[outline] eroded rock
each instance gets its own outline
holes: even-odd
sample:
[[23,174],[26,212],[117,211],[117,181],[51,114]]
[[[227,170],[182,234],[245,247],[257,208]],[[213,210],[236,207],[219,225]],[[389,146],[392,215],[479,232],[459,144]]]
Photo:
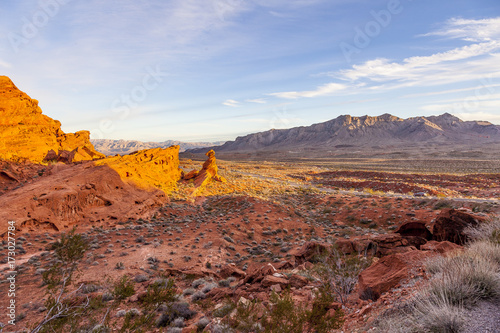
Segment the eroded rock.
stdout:
[[[18,89],[8,77],[0,75],[0,158],[13,161],[20,161],[27,160],[37,163],[44,161],[46,157],[57,160],[64,160],[69,162],[104,158],[105,156],[95,150],[89,139],[89,131],[81,131],[74,133],[64,133],[61,129],[61,123],[43,114],[37,100],[31,98],[26,94]],[[70,153],[61,158],[62,151]]]

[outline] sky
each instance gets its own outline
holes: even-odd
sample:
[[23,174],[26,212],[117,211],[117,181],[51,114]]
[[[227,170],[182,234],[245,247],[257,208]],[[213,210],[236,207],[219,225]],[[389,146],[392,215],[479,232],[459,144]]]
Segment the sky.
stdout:
[[209,142],[231,140],[239,136],[272,129],[306,126],[349,114],[354,116],[390,114],[403,118],[451,113],[464,120],[482,120],[500,124],[500,2],[495,0],[151,0],[1,0],[0,5],[0,75],[8,75],[19,88],[38,101],[45,115],[61,121],[64,132],[90,130],[92,138],[156,141],[172,140]]

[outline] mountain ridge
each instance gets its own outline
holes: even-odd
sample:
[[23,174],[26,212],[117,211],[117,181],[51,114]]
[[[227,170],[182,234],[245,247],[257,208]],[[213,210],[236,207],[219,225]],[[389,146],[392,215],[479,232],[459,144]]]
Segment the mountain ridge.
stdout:
[[[220,152],[229,152],[233,151],[244,152],[259,150],[307,149],[311,147],[318,148],[330,148],[339,145],[366,146],[402,146],[410,144],[450,144],[487,143],[500,143],[500,126],[484,121],[464,121],[453,115],[447,113],[437,116],[400,118],[387,113],[379,116],[364,116],[358,117],[347,115],[342,115],[329,121],[287,129],[274,129],[239,137],[220,146],[210,148]],[[200,153],[200,149],[190,149],[189,153]]]
[[117,154],[124,155],[133,152],[146,149],[163,148],[167,148],[174,145],[180,146],[180,153],[188,149],[192,149],[208,147],[223,143],[226,141],[212,142],[185,142],[174,140],[168,140],[160,142],[146,142],[135,140],[127,140],[119,139],[121,140],[105,139],[90,139],[96,150],[108,156]]

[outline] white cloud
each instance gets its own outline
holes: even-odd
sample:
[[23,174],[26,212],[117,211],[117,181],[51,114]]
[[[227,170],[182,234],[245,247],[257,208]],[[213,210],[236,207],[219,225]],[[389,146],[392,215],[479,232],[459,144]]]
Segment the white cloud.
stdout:
[[500,17],[492,18],[479,20],[475,20],[459,18],[453,18],[447,21],[443,28],[437,31],[422,35],[420,36],[440,36],[457,39],[462,39],[468,41],[477,42],[497,40],[500,35]]
[[261,98],[259,99],[250,99],[244,100],[247,102],[261,104],[265,104],[268,102],[265,99]]
[[296,92],[298,91],[285,92],[273,93],[269,94],[269,95],[281,98],[291,99],[295,99],[303,97],[315,97],[327,95],[346,90],[348,87],[347,85],[338,83],[330,83],[318,87],[314,90],[308,91],[302,91]]
[[495,124],[500,124],[500,114],[496,113],[480,112],[464,112],[460,113],[455,113],[456,116],[463,120],[468,121],[474,121],[472,120],[478,121],[482,120],[483,121],[487,120]]
[[416,56],[407,58],[400,62],[389,62],[389,60],[382,58],[368,61],[361,65],[354,65],[352,69],[342,70],[337,74],[341,79],[349,81],[355,81],[363,79],[378,82],[383,82],[395,80],[402,81],[418,81],[424,79],[430,75],[434,76],[450,69],[458,70],[463,67],[464,63],[458,61],[468,59],[483,55],[487,55],[491,52],[500,49],[500,41],[492,41],[488,42],[470,45],[448,51],[427,56]]
[[427,34],[424,36],[438,35],[450,38],[459,38],[474,43],[449,50],[425,56],[413,56],[395,62],[385,58],[377,58],[358,65],[353,65],[351,68],[328,73],[328,75],[334,77],[344,83],[333,82],[323,85],[311,91],[297,91],[274,93],[269,95],[281,98],[292,99],[304,97],[315,97],[329,95],[333,93],[344,91],[349,88],[350,92],[363,92],[385,90],[393,90],[406,87],[424,87],[487,79],[500,78],[500,17],[486,20],[475,20],[453,19],[446,22],[445,27],[441,30]]
[[225,101],[222,104],[226,106],[233,107],[237,107],[241,106],[241,103],[235,100],[230,99]]

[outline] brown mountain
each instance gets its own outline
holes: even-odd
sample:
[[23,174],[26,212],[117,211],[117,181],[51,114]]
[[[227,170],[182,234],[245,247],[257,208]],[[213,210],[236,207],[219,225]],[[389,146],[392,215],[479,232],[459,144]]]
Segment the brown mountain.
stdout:
[[[320,149],[328,149],[348,146],[364,148],[391,146],[401,146],[427,144],[449,145],[492,143],[500,143],[500,126],[484,121],[464,121],[450,114],[446,113],[440,116],[420,117],[415,117],[404,119],[388,114],[374,117],[369,116],[355,117],[346,114],[326,122],[287,129],[274,129],[237,138],[213,149],[219,152],[249,152],[257,150],[279,151],[291,149],[298,150],[311,148]],[[191,150],[188,152],[199,153],[203,150]]]

